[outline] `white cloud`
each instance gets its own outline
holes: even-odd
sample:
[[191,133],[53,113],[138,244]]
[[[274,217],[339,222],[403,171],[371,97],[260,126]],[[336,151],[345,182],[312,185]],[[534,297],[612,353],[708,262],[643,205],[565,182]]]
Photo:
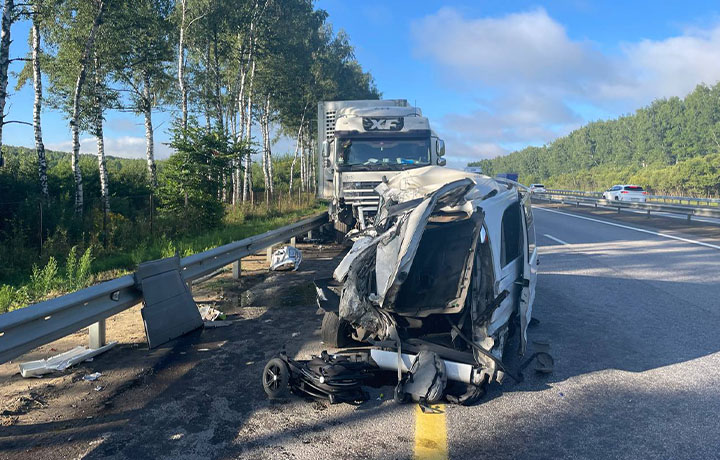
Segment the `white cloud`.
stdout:
[[571,41],[563,26],[549,17],[543,8],[527,12],[510,14],[500,18],[465,19],[456,9],[443,8],[435,14],[428,16],[413,24],[411,29],[417,45],[416,52],[420,57],[430,57],[453,70],[452,75],[459,79],[474,83],[503,84],[510,82],[535,85],[539,84],[578,83],[578,77],[594,78],[606,70],[605,57],[587,43]]
[[471,96],[484,95],[473,112],[447,115],[438,121],[441,130],[448,139],[448,152],[463,157],[473,154],[479,157],[494,156],[495,152],[505,152],[519,145],[543,144],[582,125],[597,113],[622,114],[662,97],[684,96],[700,83],[715,84],[720,78],[720,25],[705,29],[689,29],[675,37],[618,44],[619,53],[604,53],[592,41],[571,39],[563,25],[551,18],[543,8],[497,17],[468,18],[453,8],[443,8],[411,24],[411,30],[415,45],[415,55],[430,62],[432,68],[443,83]]
[[[129,136],[111,137],[106,136],[104,140],[106,155],[127,158],[146,158],[146,153],[145,138]],[[80,152],[88,154],[97,154],[97,145],[95,137],[85,137],[80,139]],[[72,140],[64,140],[57,142],[48,142],[46,147],[51,150],[70,152],[72,149]],[[155,140],[154,147],[156,159],[163,159],[169,157],[172,151],[168,146]]]

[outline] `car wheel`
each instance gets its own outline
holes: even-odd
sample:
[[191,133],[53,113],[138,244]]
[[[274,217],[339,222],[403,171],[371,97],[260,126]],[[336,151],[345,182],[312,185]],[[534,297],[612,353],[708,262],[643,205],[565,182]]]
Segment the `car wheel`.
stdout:
[[351,326],[348,322],[340,319],[337,313],[331,312],[325,312],[321,327],[321,341],[327,346],[338,348],[348,347],[352,342],[350,335]]
[[289,385],[290,372],[287,364],[281,358],[272,358],[266,365],[263,372],[263,389],[270,399],[280,399],[288,396],[290,392]]

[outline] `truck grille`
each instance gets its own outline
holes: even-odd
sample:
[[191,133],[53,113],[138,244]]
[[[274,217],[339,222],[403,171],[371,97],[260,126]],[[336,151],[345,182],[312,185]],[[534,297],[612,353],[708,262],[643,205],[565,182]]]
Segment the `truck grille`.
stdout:
[[364,182],[349,182],[343,184],[343,194],[344,200],[348,205],[357,206],[362,206],[369,211],[376,212],[379,202],[379,197],[374,189],[381,183],[378,181],[366,181]]

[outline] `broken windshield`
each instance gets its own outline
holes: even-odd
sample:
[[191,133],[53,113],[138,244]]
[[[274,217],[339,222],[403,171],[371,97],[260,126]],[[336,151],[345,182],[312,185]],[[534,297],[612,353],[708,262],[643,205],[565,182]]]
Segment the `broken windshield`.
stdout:
[[392,167],[403,169],[407,167],[430,165],[430,138],[424,138],[382,139],[378,138],[356,139],[339,139],[339,153],[338,164],[349,169],[368,169]]

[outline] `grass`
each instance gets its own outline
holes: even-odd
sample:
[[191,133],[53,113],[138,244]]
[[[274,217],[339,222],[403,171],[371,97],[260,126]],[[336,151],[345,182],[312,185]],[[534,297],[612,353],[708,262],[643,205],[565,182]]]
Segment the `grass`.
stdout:
[[34,267],[30,277],[13,284],[0,285],[0,313],[10,311],[82,288],[94,283],[114,278],[133,271],[139,263],[171,256],[178,254],[183,257],[255,235],[296,222],[303,217],[326,210],[326,205],[313,201],[302,201],[298,203],[286,203],[270,207],[264,205],[246,206],[228,210],[221,227],[209,230],[201,234],[176,237],[161,236],[152,241],[146,241],[134,247],[99,255],[97,259],[93,259],[91,247],[79,257],[76,253],[76,247],[72,248],[63,267],[60,267],[56,259],[51,258],[44,267]]

